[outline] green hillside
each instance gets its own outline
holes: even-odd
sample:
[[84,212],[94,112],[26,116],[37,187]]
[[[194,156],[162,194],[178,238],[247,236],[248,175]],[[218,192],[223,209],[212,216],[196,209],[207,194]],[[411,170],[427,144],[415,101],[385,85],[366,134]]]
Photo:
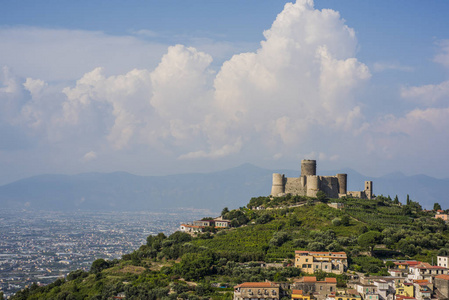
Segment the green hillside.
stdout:
[[[286,281],[293,277],[304,275],[292,265],[295,250],[326,251],[344,251],[348,254],[349,270],[380,275],[388,274],[382,258],[410,258],[430,262],[436,258],[437,253],[449,253],[449,227],[441,220],[433,218],[434,212],[423,211],[418,203],[410,200],[404,205],[383,196],[370,200],[344,198],[336,200],[345,206],[341,209],[332,208],[326,204],[327,200],[321,197],[321,200],[288,196],[273,199],[266,197],[252,198],[247,207],[259,207],[253,210],[244,207],[236,210],[223,210],[223,217],[232,221],[234,228],[218,230],[210,227],[208,232],[192,237],[186,233],[176,232],[167,237],[163,234],[147,237],[147,243],[132,253],[123,256],[121,260],[110,261],[98,260],[93,263],[90,272],[77,271],[72,273],[65,279],[59,279],[52,284],[44,287],[33,286],[16,294],[12,299],[107,299],[122,293],[128,299],[232,299],[232,286],[245,281]],[[336,277],[340,286],[345,286],[346,275],[329,275]],[[262,262],[277,263],[280,268],[261,267]]]

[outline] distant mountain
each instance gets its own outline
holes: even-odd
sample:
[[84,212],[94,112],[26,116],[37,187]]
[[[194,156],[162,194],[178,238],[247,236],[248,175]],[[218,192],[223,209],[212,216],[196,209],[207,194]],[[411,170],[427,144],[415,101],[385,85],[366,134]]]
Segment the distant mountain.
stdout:
[[[156,211],[169,208],[206,208],[217,211],[225,207],[234,208],[246,205],[251,197],[266,196],[271,192],[272,172],[281,172],[289,176],[299,176],[299,170],[281,170],[275,171],[264,169],[248,164],[218,172],[186,174],[163,176],[137,176],[125,172],[103,173],[86,173],[75,175],[41,175],[20,180],[0,187],[0,208],[19,208],[53,210],[149,210]],[[423,175],[407,176],[400,174],[391,174],[378,178],[367,177],[350,169],[324,172],[318,175],[334,175],[338,173],[348,173],[348,190],[363,190],[364,180],[372,180],[374,184],[374,193],[393,196],[398,195],[401,202],[405,202],[406,195],[409,194],[411,199],[419,202],[425,207],[431,208],[434,202],[439,202],[443,208],[447,208],[446,190],[449,185],[449,179],[437,179]]]

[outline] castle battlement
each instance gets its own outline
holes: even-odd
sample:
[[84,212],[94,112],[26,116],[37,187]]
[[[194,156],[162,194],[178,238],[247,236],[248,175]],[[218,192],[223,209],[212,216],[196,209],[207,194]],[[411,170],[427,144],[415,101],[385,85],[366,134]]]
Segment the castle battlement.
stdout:
[[334,176],[320,176],[316,175],[316,160],[301,160],[301,174],[299,177],[287,178],[284,174],[274,173],[273,177],[271,193],[272,196],[282,196],[288,194],[313,197],[316,197],[318,191],[323,191],[330,198],[338,198],[346,196],[371,199],[373,196],[373,185],[372,181],[365,181],[365,189],[362,191],[347,191],[347,174],[337,174]]

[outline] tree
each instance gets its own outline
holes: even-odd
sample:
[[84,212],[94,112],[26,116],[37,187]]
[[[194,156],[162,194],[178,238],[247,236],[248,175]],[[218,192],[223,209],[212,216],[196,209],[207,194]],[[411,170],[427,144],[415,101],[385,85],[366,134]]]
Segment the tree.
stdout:
[[187,233],[185,232],[177,231],[175,232],[169,236],[168,240],[173,240],[174,243],[179,244],[177,243],[182,243],[191,241],[192,237]]
[[367,249],[371,252],[372,252],[374,247],[377,243],[381,237],[381,235],[379,232],[375,231],[369,231],[359,236],[358,241],[358,243],[362,248]]
[[323,202],[327,202],[328,200],[328,198],[325,192],[320,190],[320,191],[317,192],[316,196],[319,201]]
[[343,223],[342,222],[340,218],[335,218],[332,220],[332,224],[335,226],[339,226]]
[[226,208],[222,208],[224,209],[222,210],[221,215],[222,217],[226,215],[229,211],[228,207],[224,207]]
[[159,234],[155,236],[149,235],[147,238],[147,246],[148,246],[154,249],[159,250],[159,249],[161,246],[163,240],[167,238],[164,233],[159,233]]
[[345,215],[344,214],[341,218],[341,224],[344,226],[349,226],[350,224],[350,220],[349,216]]
[[90,272],[96,274],[94,273],[99,273],[103,270],[109,267],[109,264],[106,260],[102,259],[98,259],[93,262],[91,267]]
[[393,203],[397,205],[399,204],[399,200],[397,194],[394,199]]
[[441,210],[442,209],[440,204],[438,203],[434,203],[433,209],[434,211]]
[[406,205],[410,205],[411,201],[409,197],[409,194],[407,194],[406,201]]

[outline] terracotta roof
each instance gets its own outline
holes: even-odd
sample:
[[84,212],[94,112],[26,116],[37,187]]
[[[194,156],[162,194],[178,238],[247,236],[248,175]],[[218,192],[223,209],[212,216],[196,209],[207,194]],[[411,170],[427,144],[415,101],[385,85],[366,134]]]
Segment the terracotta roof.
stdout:
[[395,265],[409,265],[409,266],[413,265],[417,265],[421,263],[422,262],[416,261],[405,261],[401,262],[394,262]]
[[420,269],[447,269],[447,268],[439,266],[432,266],[431,264],[427,263],[422,263],[416,266],[415,267],[415,268]]
[[333,283],[337,283],[337,279],[335,278],[325,278],[325,282]]
[[429,281],[427,280],[413,280],[414,283],[419,284],[429,284]]
[[434,277],[436,278],[445,280],[449,280],[449,275],[443,274],[445,275],[440,275]]
[[321,252],[311,251],[295,250],[295,253],[301,253],[318,254],[324,254],[322,255],[331,254],[342,254],[346,255],[346,253],[344,252]]
[[278,285],[271,282],[245,282],[241,284],[234,287],[234,288],[238,288],[242,287],[247,288],[263,288],[278,287]]
[[317,277],[311,276],[307,276],[303,277],[303,282],[315,282],[317,281],[316,278]]
[[293,289],[292,292],[292,294],[298,294],[302,295],[303,293],[303,291],[301,290]]

